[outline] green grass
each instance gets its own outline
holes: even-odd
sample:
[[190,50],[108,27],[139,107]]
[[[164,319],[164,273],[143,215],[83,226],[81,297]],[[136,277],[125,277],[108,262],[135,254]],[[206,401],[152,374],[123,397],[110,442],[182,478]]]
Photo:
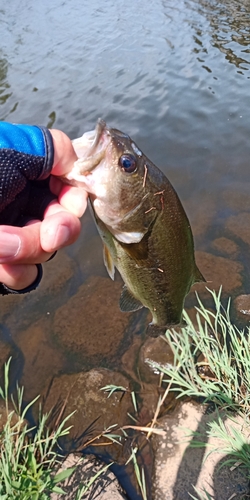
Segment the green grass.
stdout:
[[198,497],[192,496],[194,495],[189,494],[191,499],[196,500],[214,500],[213,498],[206,490],[200,491],[194,487],[195,492],[199,495]]
[[[17,388],[15,398],[9,394],[9,377],[10,359],[4,367],[4,386],[0,388],[0,396],[4,403],[4,409],[1,416],[2,425],[0,429],[0,500],[45,500],[50,499],[52,493],[65,494],[61,484],[73,474],[76,467],[67,468],[62,471],[58,472],[64,458],[59,452],[58,440],[68,434],[71,427],[67,427],[67,422],[72,413],[62,420],[51,431],[48,426],[50,414],[40,415],[38,425],[32,429],[26,420],[27,412],[38,399],[37,397],[23,409],[23,389]],[[100,474],[108,468],[110,464],[100,470],[88,483],[79,485],[75,500],[80,500]]]
[[[1,500],[12,500],[16,499],[21,500],[43,500],[50,499],[50,492],[61,493],[65,493],[57,484],[63,481],[71,475],[74,469],[68,469],[59,474],[55,474],[55,470],[61,461],[61,456],[55,451],[59,438],[66,435],[69,431],[70,427],[66,427],[67,421],[70,417],[70,415],[61,422],[53,432],[49,430],[47,425],[48,419],[48,415],[40,415],[37,428],[30,428],[26,420],[27,413],[31,406],[36,402],[38,398],[35,399],[22,410],[23,402],[23,389],[17,388],[16,400],[12,395],[9,399],[9,375],[10,359],[5,366],[4,373],[4,387],[0,389],[0,397],[3,399],[5,408],[2,416],[4,423],[0,432],[0,496]],[[10,410],[9,400],[11,400],[13,410]]]
[[[174,365],[163,366],[151,361],[151,365],[163,375],[163,380],[168,383],[167,391],[175,391],[177,398],[186,397],[198,398],[206,404],[213,402],[217,410],[214,418],[207,426],[207,435],[220,440],[220,451],[228,455],[222,466],[236,464],[240,467],[244,467],[245,476],[250,477],[250,409],[250,344],[249,327],[242,330],[232,323],[230,316],[230,299],[225,309],[221,304],[221,290],[217,295],[214,291],[210,291],[214,303],[213,310],[207,310],[197,295],[198,305],[196,309],[196,325],[192,322],[188,314],[184,312],[185,327],[178,329],[168,329],[164,338],[170,345],[174,355]],[[193,433],[192,446],[199,447],[208,446],[198,433]],[[199,492],[195,490],[200,500],[212,498],[206,490]],[[219,451],[215,445],[206,456],[213,451]]]
[[[164,366],[151,362],[152,366],[160,372],[164,382],[168,384],[165,393],[160,399],[152,425],[148,430],[148,438],[152,431],[162,404],[169,391],[175,391],[177,398],[188,396],[202,399],[204,403],[213,402],[218,410],[214,419],[207,426],[208,439],[211,435],[225,444],[219,450],[228,456],[223,465],[236,463],[246,471],[246,476],[250,475],[250,440],[246,436],[250,435],[250,351],[249,328],[242,330],[233,325],[230,316],[230,299],[225,309],[221,302],[221,291],[217,294],[211,291],[214,304],[213,310],[207,310],[198,297],[196,324],[193,323],[186,312],[184,312],[185,328],[167,330],[164,338],[171,346],[174,356],[174,364]],[[0,433],[0,500],[48,500],[52,492],[64,495],[62,484],[74,472],[75,467],[56,473],[64,458],[58,452],[58,440],[70,431],[67,422],[71,415],[67,417],[51,431],[48,426],[49,415],[40,415],[38,426],[31,429],[26,421],[27,413],[38,397],[23,409],[23,389],[18,388],[15,400],[9,393],[9,361],[5,366],[4,387],[0,389],[0,396],[5,404],[6,421]],[[143,468],[139,467],[137,460],[137,449],[133,447],[129,461],[133,462],[136,477],[143,500],[148,497]],[[79,485],[75,500],[80,500],[89,487],[106,467],[85,485]],[[192,499],[210,500],[211,496],[205,489],[199,491],[194,488],[197,497],[190,495]],[[122,437],[118,434],[112,434],[113,426],[102,434],[111,441],[120,442]],[[125,392],[126,388],[112,385],[102,388],[109,393],[109,398],[117,390]],[[193,446],[205,446],[198,434],[194,434],[192,442]],[[131,393],[135,414],[137,409],[135,393]],[[237,415],[241,417],[241,424],[236,419]],[[146,430],[138,426],[138,430]],[[225,414],[228,418],[225,423]]]
[[[171,329],[166,331],[165,340],[169,343],[174,354],[174,366],[169,365],[165,367],[152,362],[152,366],[164,374],[164,380],[171,384],[170,390],[175,391],[178,397],[185,396],[203,398],[207,401],[214,402],[217,406],[236,411],[245,417],[250,417],[250,352],[249,329],[241,330],[232,324],[230,317],[230,299],[225,310],[221,304],[221,290],[218,295],[211,291],[214,302],[214,312],[206,309],[198,297],[198,304],[196,318],[197,325],[194,324],[184,310],[184,319],[186,326],[178,330]],[[202,353],[204,359],[199,359]]]
[[136,447],[132,447],[131,451],[131,455],[126,463],[126,465],[131,461],[132,461],[134,469],[136,481],[137,481],[142,497],[142,500],[147,500],[148,498],[147,493],[147,489],[145,477],[144,467],[142,466],[140,467],[137,460],[137,456],[138,448]]

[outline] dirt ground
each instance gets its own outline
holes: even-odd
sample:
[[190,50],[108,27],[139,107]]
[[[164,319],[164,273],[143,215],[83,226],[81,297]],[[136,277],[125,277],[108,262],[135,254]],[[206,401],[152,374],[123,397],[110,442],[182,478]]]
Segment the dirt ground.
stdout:
[[[212,418],[216,419],[216,414],[192,402],[184,402],[173,413],[162,418],[159,422],[159,427],[165,430],[165,436],[158,436],[153,438],[153,445],[155,453],[155,458],[152,497],[146,500],[186,500],[190,500],[191,496],[198,499],[221,500],[245,500],[250,498],[249,487],[249,482],[239,464],[221,467],[223,463],[228,457],[223,450],[223,442],[211,439],[207,442],[206,431],[207,427]],[[83,498],[87,500],[123,500],[129,498],[121,490],[117,480],[110,470],[106,470],[93,484]],[[77,466],[75,473],[64,488],[67,492],[66,496],[52,495],[52,500],[74,500],[79,484],[86,482],[104,466],[91,457],[85,460]],[[199,448],[192,447],[193,438],[188,435],[192,431],[199,432],[201,441],[205,442],[205,447]],[[78,463],[79,457],[71,454],[64,466]],[[233,422],[225,421],[229,432]],[[241,426],[239,419],[235,426]],[[215,447],[216,451],[210,452]],[[210,495],[205,497],[205,492]]]

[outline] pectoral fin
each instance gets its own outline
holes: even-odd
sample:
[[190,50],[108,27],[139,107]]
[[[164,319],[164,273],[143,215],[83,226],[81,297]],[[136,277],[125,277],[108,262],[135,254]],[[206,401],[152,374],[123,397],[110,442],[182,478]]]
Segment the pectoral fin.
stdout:
[[133,297],[133,296],[127,288],[128,287],[124,286],[122,292],[120,299],[119,305],[122,312],[130,312],[138,310],[142,308],[143,306],[139,300]]
[[148,257],[148,239],[150,234],[149,232],[144,235],[144,236],[142,240],[138,243],[125,244],[121,243],[121,245],[125,252],[129,255],[131,259],[138,263],[143,260],[146,260]]
[[141,241],[144,235],[144,233],[142,232],[132,232],[120,231],[110,228],[109,229],[110,231],[116,239],[120,242],[127,244],[137,243]]
[[115,268],[113,260],[109,251],[106,245],[104,243],[103,250],[103,258],[105,266],[109,275],[112,280],[114,280],[115,272]]

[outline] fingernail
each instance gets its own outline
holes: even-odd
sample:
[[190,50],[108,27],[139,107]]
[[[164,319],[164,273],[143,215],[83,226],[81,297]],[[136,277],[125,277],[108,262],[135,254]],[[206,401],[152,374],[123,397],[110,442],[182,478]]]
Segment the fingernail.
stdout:
[[[47,243],[51,248],[52,250],[56,250],[62,247],[66,244],[67,244],[70,238],[71,233],[68,227],[64,225],[59,225],[55,231],[51,228],[48,229],[47,234],[47,239],[46,237]],[[49,243],[48,241],[49,238]]]
[[4,263],[5,261],[17,256],[20,250],[21,246],[21,240],[19,236],[18,235],[4,232],[0,232],[0,263]]

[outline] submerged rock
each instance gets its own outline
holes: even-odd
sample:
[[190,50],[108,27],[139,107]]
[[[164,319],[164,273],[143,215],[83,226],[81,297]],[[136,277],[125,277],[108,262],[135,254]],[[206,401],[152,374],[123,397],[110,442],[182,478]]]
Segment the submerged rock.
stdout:
[[224,255],[225,256],[231,257],[235,257],[237,256],[239,252],[239,248],[237,244],[235,242],[228,238],[224,237],[219,237],[221,238],[217,238],[212,242],[211,247],[218,252]]
[[59,373],[63,368],[64,362],[62,354],[60,351],[55,349],[51,341],[51,318],[49,314],[36,322],[25,330],[20,332],[20,333],[16,338],[16,342],[24,357],[24,365],[20,384],[25,387],[25,397],[30,400],[41,394],[49,384],[53,376]]
[[129,343],[133,332],[129,332],[129,321],[132,316],[131,313],[124,313],[120,311],[118,304],[122,286],[121,282],[113,282],[108,278],[93,276],[80,286],[76,294],[70,298],[67,302],[56,311],[53,322],[52,329],[52,334],[58,349],[79,361],[85,370],[95,366],[105,366],[108,359],[109,367],[113,360],[119,360]]
[[243,241],[249,245],[250,245],[250,213],[248,212],[243,212],[239,214],[229,217],[226,222],[225,227],[228,230]]
[[243,294],[235,298],[233,303],[238,317],[239,318],[245,322],[249,322],[250,320],[250,295],[248,294]]
[[[216,216],[217,212],[217,200],[215,195],[214,197],[210,191],[209,193],[203,192],[199,195],[196,193],[195,197],[191,195],[188,200],[186,200],[184,205],[185,209],[189,215],[190,222],[195,239],[203,236],[208,229],[213,225],[213,221]],[[197,206],[199,208],[197,211]]]
[[[106,369],[101,368],[88,371],[90,372],[58,376],[54,378],[50,387],[48,394],[44,395],[45,401],[43,411],[47,412],[54,408],[66,403],[64,415],[68,415],[73,412],[75,412],[67,423],[73,427],[69,437],[75,439],[81,438],[81,447],[83,448],[87,442],[101,433],[111,425],[115,425],[119,428],[128,422],[128,418],[127,413],[133,411],[129,388],[129,381],[122,374]],[[113,385],[123,387],[126,391],[116,391],[109,397],[109,393],[101,390],[104,386]]]
[[[129,382],[122,374],[105,369],[96,369],[88,372],[69,375],[64,375],[54,378],[49,391],[45,398],[43,412],[51,411],[51,428],[54,424],[63,407],[65,416],[75,411],[66,424],[73,426],[69,434],[64,441],[64,449],[70,452],[75,451],[93,453],[107,463],[114,462],[111,468],[126,491],[129,500],[142,500],[135,474],[131,453],[133,448],[138,450],[137,455],[138,463],[144,467],[147,489],[147,499],[151,500],[151,479],[153,460],[151,445],[143,433],[130,427],[125,427],[126,439],[120,427],[135,425],[135,421],[129,415],[136,414],[129,389]],[[108,393],[101,390],[104,386],[113,384],[124,388],[125,390],[115,392],[108,397]],[[114,444],[102,433],[110,427],[110,432],[117,436]]]
[[76,268],[74,261],[63,251],[48,262],[44,263],[43,268],[44,276],[38,288],[33,292],[21,295],[9,295],[1,298],[1,304],[0,319],[11,332],[11,336],[15,340],[19,338],[21,332],[32,325],[40,318],[44,317],[47,313],[51,314],[67,299],[72,278]]
[[196,290],[201,297],[210,295],[206,290],[206,287],[212,290],[218,291],[221,285],[223,288],[223,293],[230,294],[242,286],[242,281],[243,265],[240,263],[223,257],[219,257],[207,252],[197,251],[196,254],[196,261],[199,268],[206,279],[207,283],[197,284],[192,287],[192,290]]
[[223,190],[220,195],[223,206],[228,208],[232,211],[243,211],[250,207],[249,197],[250,187],[250,182],[238,182],[234,180],[232,184]]
[[9,376],[8,378],[11,391],[16,389],[16,383],[17,375],[19,372],[23,362],[22,355],[18,348],[14,343],[9,336],[9,342],[6,340],[0,339],[0,385],[3,390],[5,382],[4,377],[5,365],[11,357],[11,361],[9,371]]
[[12,346],[8,343],[6,341],[0,340],[0,364],[1,370],[0,375],[0,379],[2,382],[3,370],[4,364],[6,363],[13,353],[12,350]]
[[157,338],[147,338],[140,350],[139,358],[138,363],[138,370],[140,374],[141,378],[143,382],[154,383],[158,386],[160,378],[159,370],[154,368],[151,364],[155,362],[161,366],[166,366],[173,365],[174,360],[173,353],[169,344],[161,336]]

